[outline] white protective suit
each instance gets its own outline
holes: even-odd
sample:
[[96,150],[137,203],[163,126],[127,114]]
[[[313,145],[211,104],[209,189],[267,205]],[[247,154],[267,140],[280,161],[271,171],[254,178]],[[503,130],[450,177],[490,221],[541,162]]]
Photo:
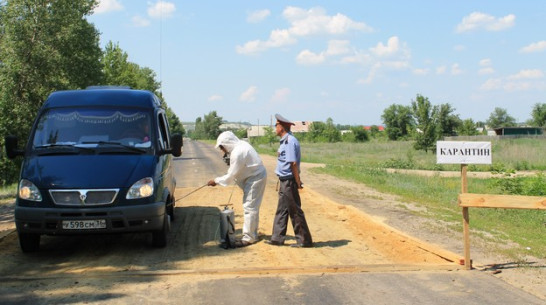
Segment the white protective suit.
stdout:
[[226,186],[234,182],[244,191],[243,199],[244,221],[242,232],[243,234],[242,240],[252,243],[258,242],[259,210],[263,198],[267,177],[266,170],[259,155],[249,143],[239,140],[231,131],[227,131],[220,134],[217,140],[216,148],[223,146],[228,153],[230,158],[230,164],[227,174],[214,179],[215,183]]

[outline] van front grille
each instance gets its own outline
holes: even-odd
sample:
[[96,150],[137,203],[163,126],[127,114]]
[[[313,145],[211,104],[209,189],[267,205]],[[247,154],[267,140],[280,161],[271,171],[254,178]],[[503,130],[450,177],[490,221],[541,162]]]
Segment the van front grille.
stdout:
[[117,196],[119,189],[94,189],[90,190],[84,189],[86,190],[50,190],[50,194],[53,200],[56,205],[82,206],[90,206],[105,205],[112,204]]

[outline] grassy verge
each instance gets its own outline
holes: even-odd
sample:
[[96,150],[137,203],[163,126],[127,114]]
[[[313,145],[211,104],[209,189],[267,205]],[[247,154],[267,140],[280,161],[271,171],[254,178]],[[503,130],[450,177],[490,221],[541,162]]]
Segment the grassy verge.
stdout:
[[[385,168],[429,169],[438,170],[460,170],[460,165],[436,165],[436,156],[432,153],[412,150],[412,142],[370,142],[366,143],[337,143],[333,144],[319,143],[302,143],[302,161],[327,164],[326,168],[318,168],[313,170],[365,184],[382,192],[398,195],[402,200],[419,204],[427,208],[424,216],[442,222],[451,229],[462,232],[461,211],[456,202],[461,185],[460,178],[425,177],[412,175],[386,173]],[[470,217],[472,234],[476,234],[499,245],[498,250],[516,260],[523,260],[527,254],[546,259],[546,211],[532,210],[488,209],[470,208]],[[546,160],[543,156],[543,152],[546,147],[546,139],[514,139],[510,140],[492,140],[493,166],[468,166],[473,171],[546,170]],[[546,177],[538,177],[511,179],[504,182],[497,179],[469,179],[469,193],[509,194],[519,194],[527,188],[534,191],[528,195],[546,195]],[[276,146],[259,145],[258,152],[274,155],[276,151]]]
[[13,184],[8,186],[0,188],[0,205],[6,204],[10,204],[14,202],[17,190],[17,184]]

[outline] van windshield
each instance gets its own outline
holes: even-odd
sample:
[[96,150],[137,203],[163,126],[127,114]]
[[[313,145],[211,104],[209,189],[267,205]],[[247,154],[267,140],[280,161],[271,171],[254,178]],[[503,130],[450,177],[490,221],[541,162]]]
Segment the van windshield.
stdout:
[[36,128],[33,139],[33,148],[69,146],[86,147],[94,147],[106,143],[113,143],[145,149],[151,148],[151,141],[153,136],[150,132],[150,127],[151,121],[149,113],[139,109],[87,108],[64,108],[60,109],[51,109],[43,113],[39,119]]

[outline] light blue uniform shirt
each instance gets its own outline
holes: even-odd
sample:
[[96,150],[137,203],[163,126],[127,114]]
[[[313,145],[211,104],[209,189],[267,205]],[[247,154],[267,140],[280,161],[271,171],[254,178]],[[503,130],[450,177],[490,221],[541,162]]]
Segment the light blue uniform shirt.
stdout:
[[300,162],[301,158],[301,153],[299,141],[290,133],[286,133],[280,141],[280,145],[278,151],[278,159],[277,166],[275,172],[279,177],[284,177],[293,175],[290,165],[293,162],[297,162],[298,170],[299,171]]

